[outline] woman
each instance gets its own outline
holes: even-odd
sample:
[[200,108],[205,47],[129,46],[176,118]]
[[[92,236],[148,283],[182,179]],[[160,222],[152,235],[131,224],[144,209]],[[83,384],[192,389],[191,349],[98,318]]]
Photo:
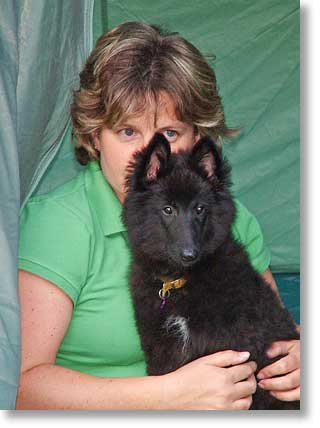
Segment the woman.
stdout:
[[[88,166],[75,178],[47,195],[31,198],[22,213],[19,264],[19,280],[22,327],[22,364],[17,408],[40,409],[58,408],[85,409],[248,409],[257,385],[254,375],[256,364],[248,361],[250,355],[229,350],[200,358],[164,376],[146,376],[144,360],[135,326],[127,278],[130,256],[125,229],[121,221],[121,204],[125,198],[124,183],[126,167],[134,152],[148,143],[155,132],[162,132],[171,144],[172,151],[192,147],[202,135],[210,135],[217,140],[235,133],[226,126],[221,101],[217,92],[215,74],[196,48],[176,34],[163,34],[158,28],[141,23],[128,22],[101,36],[80,75],[80,88],[74,94],[72,117],[76,140],[76,154],[79,162]],[[272,391],[281,400],[296,400],[299,393],[299,342],[291,341],[274,344],[270,351],[274,355],[289,355],[258,373],[265,379],[258,384]],[[268,266],[270,260],[257,221],[237,200],[237,217],[233,227],[234,236],[245,245],[253,265],[276,291],[276,286]]]

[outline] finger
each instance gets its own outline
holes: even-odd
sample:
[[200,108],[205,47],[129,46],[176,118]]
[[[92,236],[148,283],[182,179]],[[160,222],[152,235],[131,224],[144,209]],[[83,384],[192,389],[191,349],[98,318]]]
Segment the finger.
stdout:
[[268,357],[272,358],[278,356],[282,355],[286,355],[292,347],[293,346],[293,342],[297,342],[294,340],[295,341],[291,340],[287,341],[279,341],[273,342],[271,346],[268,348],[267,353]]
[[244,363],[227,369],[229,374],[231,375],[231,378],[233,382],[234,383],[246,380],[256,371],[257,365],[255,362],[251,361],[250,362]]
[[249,410],[250,406],[251,408],[252,401],[252,397],[251,395],[248,397],[246,397],[239,400],[234,401],[232,404],[232,409],[235,410]]
[[274,396],[276,398],[283,401],[295,401],[300,400],[300,386],[291,390],[285,391],[273,391],[269,393]]
[[242,363],[248,360],[250,353],[248,352],[239,352],[231,350],[225,350],[227,351],[222,351],[200,358],[206,363],[214,365],[218,367],[225,367],[237,365]]
[[299,368],[300,364],[299,359],[296,354],[292,353],[269,365],[260,370],[257,376],[258,379],[262,379],[269,378],[275,376],[284,375],[293,371]]
[[233,390],[234,391],[233,398],[235,400],[241,399],[253,394],[256,392],[257,385],[256,380],[254,375],[251,375],[247,380],[236,383]]
[[290,373],[285,376],[276,377],[276,378],[265,379],[259,382],[258,385],[263,389],[271,391],[282,391],[294,389],[300,385],[300,369],[298,369]]

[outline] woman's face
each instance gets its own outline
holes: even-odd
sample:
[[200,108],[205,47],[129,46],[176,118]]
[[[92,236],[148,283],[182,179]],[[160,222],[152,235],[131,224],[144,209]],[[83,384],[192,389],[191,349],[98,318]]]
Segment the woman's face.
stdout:
[[195,134],[193,126],[177,120],[175,112],[175,107],[171,98],[168,94],[163,92],[160,96],[158,106],[152,105],[142,115],[129,118],[115,128],[111,129],[107,128],[102,129],[99,136],[95,136],[94,140],[96,149],[100,151],[100,163],[104,175],[114,190],[120,201],[123,202],[125,197],[124,183],[125,183],[126,168],[134,153],[147,145],[156,132],[162,133],[170,143],[172,152],[175,152],[180,149],[191,149],[200,136]]

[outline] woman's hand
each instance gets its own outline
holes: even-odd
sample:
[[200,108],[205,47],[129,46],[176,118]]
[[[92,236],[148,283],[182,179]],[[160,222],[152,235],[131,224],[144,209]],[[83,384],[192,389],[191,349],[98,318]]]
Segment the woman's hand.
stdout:
[[239,352],[227,350],[199,358],[166,375],[166,389],[170,403],[170,407],[175,409],[206,410],[248,410],[252,402],[252,395],[256,390],[256,382],[254,374],[257,366],[253,361],[245,363],[249,357],[249,352]]
[[258,386],[271,392],[269,393],[281,401],[294,401],[300,399],[300,340],[291,340],[289,341],[278,341],[273,343],[271,347],[267,351],[267,355],[271,358],[282,355],[286,355],[284,357],[260,370],[257,376],[259,380]]

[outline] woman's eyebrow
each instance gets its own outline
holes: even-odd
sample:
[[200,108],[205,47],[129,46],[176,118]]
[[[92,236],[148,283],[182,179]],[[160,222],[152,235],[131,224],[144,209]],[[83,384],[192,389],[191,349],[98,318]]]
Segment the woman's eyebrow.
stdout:
[[181,129],[185,127],[185,124],[181,122],[170,122],[166,124],[161,124],[162,126],[158,128],[160,129],[164,129],[177,128]]
[[[178,129],[182,129],[186,126],[185,125],[183,122],[176,121],[174,122],[162,123],[158,130],[169,129],[173,128]],[[116,127],[117,129],[122,128],[127,128],[125,127],[139,129],[140,125],[140,123],[135,123],[135,121],[123,121],[125,122],[120,122]]]
[[114,127],[118,129],[121,128],[137,128],[138,126],[138,125],[125,121],[127,122],[122,122],[118,123],[116,127]]

